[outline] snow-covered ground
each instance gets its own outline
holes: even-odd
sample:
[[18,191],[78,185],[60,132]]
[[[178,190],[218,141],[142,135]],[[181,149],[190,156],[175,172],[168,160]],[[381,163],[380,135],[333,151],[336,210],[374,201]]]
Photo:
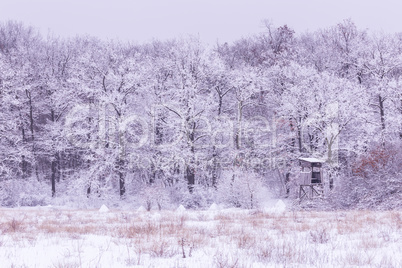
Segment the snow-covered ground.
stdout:
[[214,203],[208,211],[189,211],[181,207],[174,211],[114,210],[103,206],[98,210],[76,210],[52,207],[0,209],[0,267],[210,267],[402,267],[402,211],[379,212],[375,211],[344,211],[328,212],[286,211],[282,203],[278,202],[274,207],[258,210],[222,209]]

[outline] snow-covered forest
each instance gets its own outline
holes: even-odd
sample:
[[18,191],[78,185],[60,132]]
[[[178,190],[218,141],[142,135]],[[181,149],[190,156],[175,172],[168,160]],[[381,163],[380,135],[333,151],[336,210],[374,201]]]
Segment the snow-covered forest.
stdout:
[[232,43],[205,45],[196,37],[161,40],[140,44],[101,40],[90,36],[79,36],[69,39],[41,35],[34,27],[11,21],[0,23],[0,206],[28,206],[71,203],[76,205],[97,200],[141,204],[148,209],[161,209],[180,204],[188,208],[201,208],[217,203],[232,207],[255,208],[269,198],[298,199],[299,157],[313,157],[324,159],[324,184],[332,187],[321,201],[326,208],[402,208],[402,33],[386,34],[357,28],[350,19],[333,26],[313,32],[297,33],[287,26],[277,26],[267,23],[262,34],[238,39]]

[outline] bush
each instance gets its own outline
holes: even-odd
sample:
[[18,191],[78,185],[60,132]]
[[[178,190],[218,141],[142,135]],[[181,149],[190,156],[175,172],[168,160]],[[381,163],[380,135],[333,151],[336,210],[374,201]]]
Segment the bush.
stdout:
[[341,177],[341,184],[333,195],[334,201],[343,207],[360,208],[374,208],[393,209],[402,207],[402,146],[399,142],[386,146],[378,145],[374,146],[358,158],[353,164],[353,172],[352,176]]
[[147,185],[141,190],[140,195],[142,205],[146,208],[147,211],[150,211],[151,209],[156,207],[159,210],[161,210],[170,204],[170,200],[169,195],[167,189],[162,186],[163,185],[157,184],[156,183],[151,185]]
[[224,173],[222,177],[222,181],[218,185],[218,198],[219,202],[224,203],[230,206],[245,208],[250,209],[258,208],[263,198],[263,194],[265,188],[259,176],[253,173],[237,171],[232,172],[228,172]]
[[34,178],[31,178],[22,180],[13,179],[5,180],[1,182],[0,191],[0,206],[14,207],[17,206],[42,206],[48,204],[50,196],[50,186],[43,182],[39,182]]

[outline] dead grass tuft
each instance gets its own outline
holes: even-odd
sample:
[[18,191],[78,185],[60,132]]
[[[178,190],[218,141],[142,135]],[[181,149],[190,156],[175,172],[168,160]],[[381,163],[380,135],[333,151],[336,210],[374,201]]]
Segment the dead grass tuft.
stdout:
[[310,240],[314,243],[324,244],[329,242],[330,238],[330,235],[327,229],[322,227],[315,230],[310,230],[309,234],[310,236]]
[[228,254],[218,250],[215,254],[213,258],[214,260],[214,266],[220,268],[235,268],[239,267],[239,258],[234,256],[236,254]]
[[25,230],[26,226],[24,222],[25,216],[24,218],[20,220],[13,218],[11,220],[1,223],[0,224],[0,230],[2,234],[9,233],[23,232]]
[[[153,266],[152,261],[159,258],[164,258],[168,267],[177,265],[167,261],[173,258],[179,261],[183,267],[195,261],[185,262],[189,259],[211,256],[209,266],[220,267],[251,267],[251,263],[260,263],[268,267],[284,266],[289,267],[323,267],[340,266],[397,267],[402,260],[396,256],[388,257],[385,249],[399,248],[402,241],[400,237],[401,212],[344,211],[331,213],[304,211],[290,212],[277,215],[257,211],[252,213],[246,211],[218,212],[212,214],[193,212],[177,213],[169,211],[162,211],[157,213],[147,212],[114,211],[107,214],[100,214],[96,211],[34,211],[0,210],[0,246],[2,251],[6,250],[9,257],[14,258],[17,251],[8,250],[13,247],[22,248],[35,247],[45,239],[49,240],[53,247],[66,246],[66,240],[72,248],[63,260],[54,262],[53,267],[96,267],[103,266],[101,259],[102,253],[107,254],[109,246],[99,249],[99,256],[91,259],[97,261],[87,265],[81,256],[88,246],[86,239],[87,235],[94,235],[114,237],[109,240],[110,247],[125,248],[119,256],[122,265]],[[71,262],[72,258],[79,258],[81,262]]]
[[155,258],[171,258],[174,256],[179,254],[179,252],[178,248],[172,245],[166,240],[162,240],[158,241],[154,241],[149,248],[150,255]]

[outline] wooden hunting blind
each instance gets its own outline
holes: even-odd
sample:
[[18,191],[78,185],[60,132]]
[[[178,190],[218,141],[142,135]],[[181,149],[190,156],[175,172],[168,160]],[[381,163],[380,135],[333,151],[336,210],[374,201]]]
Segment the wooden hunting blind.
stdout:
[[300,200],[307,198],[319,197],[323,195],[323,179],[322,166],[325,161],[320,159],[314,158],[299,158],[301,168],[302,168],[300,176],[300,183],[299,196]]

